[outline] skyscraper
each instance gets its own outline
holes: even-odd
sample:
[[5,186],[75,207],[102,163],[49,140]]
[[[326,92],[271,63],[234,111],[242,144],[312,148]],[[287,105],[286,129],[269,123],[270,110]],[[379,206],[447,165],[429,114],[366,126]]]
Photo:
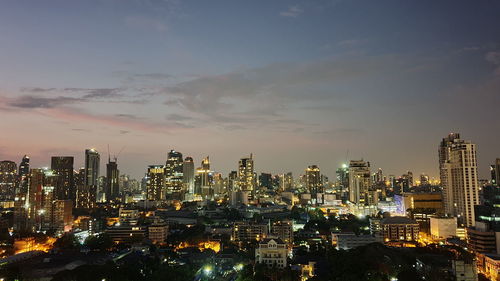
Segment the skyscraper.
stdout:
[[318,193],[322,193],[323,186],[321,180],[321,175],[319,167],[316,165],[310,165],[305,171],[305,178],[306,190],[311,194],[311,198],[315,200],[317,199],[317,195]]
[[51,159],[51,168],[57,176],[55,187],[55,199],[60,200],[75,200],[76,196],[76,191],[74,181],[74,171],[73,166],[74,162],[74,158],[70,156],[53,156]]
[[495,183],[496,185],[500,185],[500,158],[496,158],[495,165],[494,164],[495,169],[494,167],[495,173]]
[[195,194],[203,196],[205,198],[210,198],[213,194],[213,173],[210,169],[210,160],[208,155],[207,157],[203,159],[201,163],[201,167],[196,169],[195,182]]
[[165,177],[165,167],[162,165],[149,165],[147,172],[147,179],[146,192],[147,200],[160,201],[164,199]]
[[239,179],[239,188],[241,191],[245,191],[249,193],[249,195],[253,196],[255,191],[255,184],[256,182],[254,170],[254,165],[253,156],[251,153],[249,158],[241,158],[239,161],[238,177]]
[[452,216],[456,216],[459,223],[468,226],[475,226],[474,205],[479,205],[479,189],[477,168],[476,155],[476,145],[469,141],[461,140],[459,134],[451,134],[442,140],[439,149],[439,162],[441,183],[443,187],[443,196],[446,213]]
[[166,163],[165,167],[166,187],[167,194],[178,193],[183,190],[183,158],[182,153],[178,152],[172,149],[168,154]]
[[349,166],[349,201],[355,204],[363,204],[367,203],[367,199],[366,201],[368,191],[371,186],[370,167],[370,163],[362,160],[351,160]]
[[29,161],[30,163],[30,158],[26,155],[25,154],[21,161],[19,167],[19,188],[18,192],[25,193],[28,191],[28,178],[30,171],[30,166]]
[[84,181],[77,193],[77,207],[82,208],[93,208],[95,205],[97,197],[98,182],[100,165],[100,156],[98,152],[94,149],[86,149],[85,154]]
[[194,194],[194,163],[193,158],[189,157],[186,157],[183,164],[183,177],[184,189],[190,194]]
[[117,160],[115,157],[114,161],[111,161],[111,158],[108,158],[108,162],[106,166],[106,177],[105,192],[105,196],[106,202],[116,201],[120,199],[119,180],[119,171],[117,165]]
[[18,180],[17,173],[17,166],[15,162],[6,160],[4,161],[0,161],[0,200],[14,200],[16,192],[17,180]]

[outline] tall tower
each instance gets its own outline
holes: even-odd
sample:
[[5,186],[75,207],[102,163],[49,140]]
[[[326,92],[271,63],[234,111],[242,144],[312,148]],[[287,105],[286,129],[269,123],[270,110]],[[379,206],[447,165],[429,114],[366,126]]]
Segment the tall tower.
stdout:
[[113,162],[109,156],[108,158],[108,162],[106,166],[106,177],[105,192],[105,196],[106,202],[115,201],[120,199],[119,180],[119,172],[117,164],[117,160],[115,157]]
[[147,172],[147,182],[146,186],[147,200],[160,201],[164,199],[165,175],[165,167],[162,165],[149,165]]
[[183,177],[184,189],[190,194],[194,194],[194,162],[192,157],[186,157],[183,164]]
[[69,200],[67,199],[75,200],[76,196],[76,193],[74,181],[74,168],[73,170],[74,158],[71,156],[53,156],[51,159],[51,169],[57,176],[55,187],[54,195],[55,199],[60,200]]
[[171,194],[172,193],[177,193],[182,191],[183,185],[183,158],[182,153],[178,152],[172,149],[168,154],[165,169],[166,183],[167,193]]
[[92,208],[95,206],[97,193],[98,183],[100,164],[100,156],[98,152],[94,149],[85,149],[84,181],[77,193],[77,207],[82,208]]
[[368,191],[371,186],[370,163],[362,160],[351,160],[349,166],[348,177],[349,175],[349,201],[355,204],[363,204],[367,203],[367,195]]
[[238,171],[239,185],[240,190],[243,191],[247,192],[252,196],[254,196],[256,179],[255,180],[254,165],[253,156],[251,153],[249,158],[241,158],[239,161],[239,167]]
[[21,161],[19,167],[19,174],[18,172],[19,178],[19,188],[18,192],[22,193],[26,193],[28,190],[28,178],[30,171],[30,166],[29,161],[30,163],[30,158],[26,155],[25,154]]
[[16,192],[17,180],[17,166],[15,162],[6,160],[4,161],[0,161],[0,199],[5,200],[14,200]]
[[311,198],[315,200],[317,199],[317,194],[322,192],[322,188],[321,175],[319,167],[317,165],[313,165],[312,166],[308,166],[308,167],[305,171],[306,180],[305,178],[306,187],[306,190],[311,194]]
[[441,143],[439,149],[439,155],[440,177],[442,181],[445,212],[450,215],[458,217],[458,222],[468,227],[475,225],[474,205],[479,205],[479,190],[477,166],[476,153],[476,145],[469,141],[461,140],[459,134],[453,133],[444,138]]

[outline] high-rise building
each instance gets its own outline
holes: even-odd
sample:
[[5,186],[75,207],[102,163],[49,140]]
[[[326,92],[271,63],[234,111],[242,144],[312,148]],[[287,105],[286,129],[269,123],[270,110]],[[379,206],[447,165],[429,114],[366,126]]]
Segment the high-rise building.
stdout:
[[14,200],[16,192],[16,188],[18,180],[17,171],[17,166],[15,162],[6,160],[4,161],[0,161],[0,200]]
[[319,167],[316,165],[310,165],[305,171],[305,178],[306,190],[311,194],[311,198],[315,200],[317,199],[317,195],[318,193],[322,193],[323,186],[321,180],[321,175]]
[[29,185],[29,189],[26,206],[28,209],[28,223],[29,227],[32,231],[39,230],[45,230],[51,225],[46,221],[49,221],[52,210],[52,203],[54,199],[54,191],[58,176],[51,170],[45,169],[30,169]]
[[259,186],[262,187],[266,187],[264,188],[271,189],[272,187],[272,175],[269,173],[261,173],[259,177]]
[[342,167],[338,168],[336,171],[336,175],[337,185],[344,187],[348,187],[349,185],[349,168],[347,164],[343,164]]
[[100,164],[100,156],[98,152],[94,149],[86,149],[85,152],[84,180],[83,184],[79,186],[80,190],[77,189],[77,207],[82,208],[94,208],[97,198],[98,183]]
[[500,158],[496,158],[495,165],[494,164],[495,168],[495,184],[500,185]]
[[30,170],[30,164],[29,166],[30,158],[26,155],[24,155],[19,165],[19,174],[18,172],[19,178],[19,188],[18,192],[22,193],[26,193],[28,190],[28,178]]
[[74,181],[74,168],[73,170],[74,158],[71,156],[53,156],[51,159],[51,169],[57,176],[55,187],[55,199],[60,200],[76,200],[76,191]]
[[351,160],[349,166],[349,201],[355,204],[363,204],[367,203],[367,199],[366,201],[368,191],[371,186],[370,167],[370,163],[362,160]]
[[208,156],[201,161],[201,167],[196,168],[195,183],[195,194],[200,195],[204,198],[207,198],[213,196],[213,173],[210,169],[210,163],[209,156]]
[[288,172],[288,173],[281,175],[281,181],[280,179],[281,186],[281,190],[284,191],[291,191],[294,187],[293,176],[292,172]]
[[479,191],[477,167],[476,156],[476,145],[469,141],[461,140],[459,134],[451,134],[442,140],[439,149],[439,162],[441,183],[443,187],[443,195],[445,211],[448,215],[456,216],[460,224],[467,226],[474,226],[475,222],[474,209],[474,205],[479,205]]
[[105,198],[106,202],[117,201],[121,200],[120,199],[119,180],[119,172],[117,164],[117,160],[115,157],[114,161],[111,161],[111,158],[108,158],[108,162],[106,166],[106,180],[104,194],[105,192]]
[[147,172],[147,184],[146,191],[148,200],[156,201],[160,201],[164,199],[165,177],[165,167],[162,165],[149,165]]
[[253,156],[251,153],[249,158],[241,158],[239,161],[238,177],[239,179],[239,188],[241,191],[245,191],[249,193],[252,199],[255,191],[256,177],[255,179],[254,166]]
[[190,194],[194,194],[194,162],[192,157],[187,157],[184,159],[183,168],[183,177],[184,189]]
[[165,168],[166,186],[166,190],[167,194],[178,193],[183,191],[183,158],[182,153],[178,152],[172,149],[168,154],[166,163]]
[[238,187],[238,175],[237,171],[231,171],[228,176],[228,191],[236,191]]

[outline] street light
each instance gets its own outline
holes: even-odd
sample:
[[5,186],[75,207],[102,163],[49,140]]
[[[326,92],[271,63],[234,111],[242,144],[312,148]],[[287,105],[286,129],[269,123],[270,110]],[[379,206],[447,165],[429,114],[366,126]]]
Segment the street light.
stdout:
[[210,265],[206,265],[203,270],[206,275],[210,275],[212,271],[212,267]]

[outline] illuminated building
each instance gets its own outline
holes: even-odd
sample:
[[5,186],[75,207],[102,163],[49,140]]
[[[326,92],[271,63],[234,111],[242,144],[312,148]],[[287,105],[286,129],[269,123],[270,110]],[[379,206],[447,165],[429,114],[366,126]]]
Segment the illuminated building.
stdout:
[[217,173],[213,175],[213,183],[214,183],[213,187],[214,195],[215,195],[219,196],[224,194],[226,191],[226,182],[220,173]]
[[248,242],[257,240],[258,241],[263,239],[267,237],[269,233],[269,228],[267,224],[259,223],[254,223],[246,221],[241,221],[237,222],[234,222],[233,228],[232,237],[231,237],[233,241],[243,241]]
[[384,239],[385,242],[414,242],[418,240],[419,234],[419,225],[416,221],[406,217],[389,217],[381,220],[380,224]]
[[17,166],[15,162],[11,161],[0,161],[0,200],[7,201],[14,200],[16,192],[17,180]]
[[166,241],[168,234],[168,225],[165,223],[161,221],[156,221],[148,227],[148,238],[154,243],[163,243]]
[[370,163],[362,160],[351,160],[349,166],[349,201],[355,204],[366,204],[366,194],[371,186]]
[[280,180],[281,186],[281,190],[284,191],[291,191],[294,187],[293,180],[293,176],[292,172],[288,172],[288,173],[281,175]]
[[444,205],[446,214],[457,217],[460,224],[467,226],[473,226],[475,221],[474,218],[474,205],[479,205],[479,194],[478,177],[476,157],[476,145],[468,141],[461,140],[459,134],[451,134],[442,140],[439,149],[439,162],[441,183],[443,187],[443,193]]
[[108,159],[108,163],[106,165],[106,179],[104,191],[105,195],[105,200],[108,202],[114,201],[118,201],[120,200],[119,177],[119,171],[117,165],[117,161],[116,157],[113,162],[109,157]]
[[77,187],[77,208],[83,208],[90,209],[95,207],[97,196],[98,183],[100,162],[100,156],[98,152],[94,149],[86,149],[85,152],[84,180],[83,184],[79,185],[80,191]]
[[338,168],[336,171],[336,181],[337,185],[344,187],[348,187],[349,185],[349,168],[347,164],[343,164],[342,167]]
[[290,246],[293,245],[293,239],[294,235],[293,230],[293,221],[289,220],[285,220],[281,221],[278,221],[274,222],[271,226],[271,233],[279,238],[285,243]]
[[19,178],[19,192],[22,193],[26,193],[28,190],[28,178],[30,171],[30,166],[29,161],[30,163],[30,158],[26,155],[24,155],[19,165],[19,174],[18,172]]
[[285,268],[287,265],[288,248],[286,243],[284,243],[281,239],[277,238],[267,238],[259,242],[258,247],[255,251],[255,258],[256,262],[265,265],[270,268]]
[[183,158],[182,153],[178,152],[172,149],[168,154],[166,163],[165,168],[165,180],[166,192],[167,194],[178,193],[183,191]]
[[421,174],[420,177],[420,185],[423,186],[428,185],[430,184],[429,180],[429,176],[425,174]]
[[456,237],[457,225],[457,219],[454,217],[430,217],[430,230],[432,239],[437,240],[444,240],[448,238]]
[[236,191],[238,184],[238,176],[237,171],[231,171],[228,176],[228,191]]
[[51,168],[57,176],[55,187],[55,199],[62,200],[68,200],[66,199],[75,200],[76,198],[76,192],[74,180],[74,167],[73,169],[74,158],[70,156],[53,156],[51,159]]
[[241,191],[245,191],[249,193],[249,196],[253,197],[254,196],[256,180],[254,170],[254,165],[253,156],[251,153],[249,158],[242,158],[239,160],[238,171],[238,186]]
[[164,194],[165,182],[165,169],[163,165],[149,165],[147,172],[147,179],[146,194],[147,200],[156,201],[160,201],[165,198]]
[[129,242],[142,241],[146,237],[147,233],[147,227],[138,225],[119,224],[108,228],[104,232],[109,235],[113,242],[118,243],[125,242]]
[[321,180],[321,175],[319,167],[315,165],[311,165],[313,166],[308,166],[308,167],[305,171],[305,178],[306,190],[311,194],[312,200],[315,204],[317,199],[317,194],[323,192],[323,186]]
[[208,156],[201,161],[201,167],[196,169],[195,182],[195,194],[200,195],[204,198],[211,198],[213,195],[213,173],[210,169],[210,163],[209,156]]
[[52,170],[44,169],[31,169],[29,180],[29,192],[27,198],[26,206],[27,208],[28,226],[32,231],[39,230],[47,230],[50,226],[50,220],[52,208],[52,203],[54,199],[54,192],[57,175]]
[[73,202],[70,200],[54,200],[45,204],[45,221],[44,226],[45,230],[51,230],[57,233],[67,232],[71,229],[73,222],[72,210],[73,208]]
[[500,185],[500,158],[496,158],[496,160],[494,165],[494,169],[495,180],[494,184],[499,185]]
[[189,157],[186,157],[183,164],[183,177],[184,189],[190,194],[194,194],[194,163],[193,158]]
[[13,226],[14,230],[20,232],[28,231],[29,229],[28,216],[28,207],[27,203],[28,203],[26,194],[22,193],[20,193],[15,197],[14,202],[14,207]]

